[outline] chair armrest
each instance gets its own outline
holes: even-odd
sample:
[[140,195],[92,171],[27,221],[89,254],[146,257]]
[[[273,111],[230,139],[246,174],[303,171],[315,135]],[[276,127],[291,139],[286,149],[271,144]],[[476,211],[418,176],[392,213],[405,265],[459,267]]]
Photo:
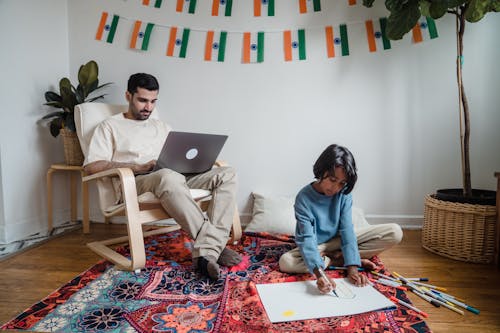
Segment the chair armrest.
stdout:
[[215,167],[219,167],[228,166],[228,165],[225,161],[217,160],[216,160],[214,164]]
[[85,182],[102,178],[107,177],[118,177],[120,180],[121,191],[123,202],[127,208],[126,208],[129,213],[132,211],[139,212],[139,208],[135,177],[131,169],[129,168],[116,168],[102,171],[88,176],[83,177],[82,181]]

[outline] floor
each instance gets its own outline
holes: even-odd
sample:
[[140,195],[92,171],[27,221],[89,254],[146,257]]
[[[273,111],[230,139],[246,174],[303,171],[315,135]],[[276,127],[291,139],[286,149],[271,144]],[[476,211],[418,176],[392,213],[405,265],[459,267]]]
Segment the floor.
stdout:
[[[432,332],[445,333],[500,333],[500,271],[497,266],[466,263],[445,258],[431,253],[422,248],[420,242],[421,230],[405,230],[402,243],[395,247],[381,254],[381,258],[387,268],[407,277],[429,277],[429,283],[446,288],[448,293],[464,300],[481,311],[479,315],[466,311],[463,316],[444,308],[437,308],[411,293],[407,294],[414,305],[430,315],[426,320]],[[101,259],[84,245],[89,242],[123,235],[126,231],[124,225],[91,224],[91,234],[84,235],[80,229],[68,232],[60,237],[56,237],[19,253],[0,260],[0,323],[4,323],[82,272]]]

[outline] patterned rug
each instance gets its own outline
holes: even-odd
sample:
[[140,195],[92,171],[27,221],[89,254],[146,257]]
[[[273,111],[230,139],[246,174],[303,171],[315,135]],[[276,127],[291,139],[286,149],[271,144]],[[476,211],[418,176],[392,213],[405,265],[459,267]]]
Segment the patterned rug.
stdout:
[[[431,332],[425,322],[413,311],[399,307],[395,310],[376,311],[357,315],[277,323],[273,324],[268,319],[255,288],[255,283],[287,282],[311,279],[310,274],[292,275],[281,273],[278,269],[279,256],[294,247],[293,238],[259,233],[246,233],[239,245],[231,247],[245,256],[241,264],[230,269],[224,268],[220,280],[213,282],[201,277],[194,271],[191,259],[191,242],[183,231],[176,231],[171,233],[147,238],[147,267],[139,273],[118,271],[109,262],[101,261],[50,295],[5,324],[0,328],[47,332],[167,332],[187,333],[216,332],[248,333],[277,332]],[[395,296],[410,303],[405,293],[390,287],[377,286],[378,290],[386,296]],[[326,271],[333,279],[343,277],[343,271]],[[375,257],[377,263],[384,272],[383,264]],[[127,247],[120,250],[127,255]]]

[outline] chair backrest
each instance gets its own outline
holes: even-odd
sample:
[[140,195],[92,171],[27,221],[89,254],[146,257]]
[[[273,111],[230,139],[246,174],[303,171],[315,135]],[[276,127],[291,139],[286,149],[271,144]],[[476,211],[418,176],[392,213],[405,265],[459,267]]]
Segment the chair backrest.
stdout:
[[[119,113],[125,113],[128,109],[128,105],[116,105],[104,103],[90,102],[92,103],[83,103],[75,106],[74,116],[77,135],[79,139],[82,151],[85,157],[87,156],[90,142],[94,131],[98,124],[110,117]],[[116,205],[118,198],[111,179],[97,180],[97,187],[99,195],[99,201],[101,209],[106,217],[110,206]],[[158,112],[156,108],[150,117],[158,118]]]

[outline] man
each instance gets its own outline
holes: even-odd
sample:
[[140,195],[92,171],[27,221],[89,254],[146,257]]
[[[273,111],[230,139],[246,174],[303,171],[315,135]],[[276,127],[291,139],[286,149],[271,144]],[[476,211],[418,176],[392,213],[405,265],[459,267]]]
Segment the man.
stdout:
[[[136,176],[136,184],[138,195],[147,192],[152,192],[158,197],[163,207],[190,236],[194,241],[192,254],[195,267],[204,275],[214,280],[219,278],[220,273],[219,266],[232,266],[241,262],[241,255],[225,246],[228,240],[234,214],[236,185],[237,181],[235,171],[232,167],[218,167],[201,174],[185,176],[169,169],[161,169],[151,173],[171,127],[158,119],[150,118],[158,98],[159,86],[157,79],[150,74],[138,73],[130,76],[125,96],[129,104],[128,112],[122,114],[118,114],[104,121],[95,128],[89,147],[89,151],[84,164],[85,171],[90,174],[114,168],[126,167],[131,169]],[[190,187],[212,190],[212,198],[207,213],[208,219],[190,195]]]

